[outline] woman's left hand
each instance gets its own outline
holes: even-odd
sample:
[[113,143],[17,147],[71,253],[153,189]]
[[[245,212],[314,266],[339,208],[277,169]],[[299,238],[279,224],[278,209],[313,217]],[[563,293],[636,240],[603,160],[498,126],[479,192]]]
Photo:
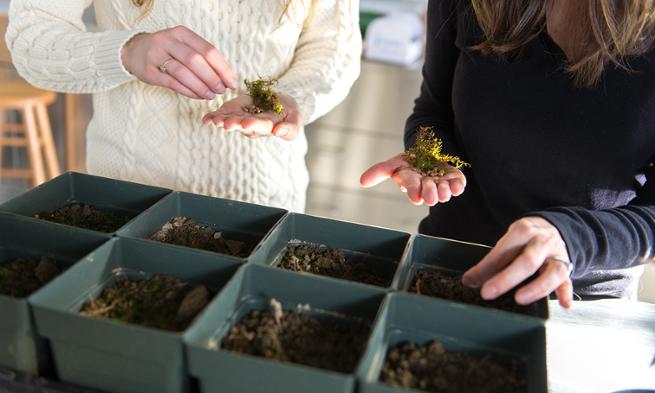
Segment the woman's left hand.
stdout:
[[302,126],[302,118],[297,104],[293,98],[287,95],[277,93],[284,108],[283,114],[278,114],[274,112],[265,112],[257,114],[248,113],[243,110],[244,107],[252,104],[252,98],[248,95],[242,95],[224,103],[219,109],[204,116],[203,121],[204,124],[213,124],[223,127],[225,131],[237,131],[246,136],[253,138],[265,136],[275,136],[285,140],[291,141],[297,137]]
[[473,288],[481,287],[481,296],[488,300],[495,299],[518,285],[538,271],[539,276],[516,291],[514,300],[519,304],[531,304],[555,291],[560,304],[567,309],[571,306],[573,291],[569,268],[569,258],[565,243],[556,227],[541,217],[525,217],[514,222],[492,250],[475,266],[468,270],[462,278],[463,284]]

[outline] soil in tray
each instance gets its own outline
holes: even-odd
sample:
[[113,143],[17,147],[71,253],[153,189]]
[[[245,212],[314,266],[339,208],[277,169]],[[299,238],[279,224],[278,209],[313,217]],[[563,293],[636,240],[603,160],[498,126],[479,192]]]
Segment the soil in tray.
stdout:
[[0,294],[18,298],[23,298],[28,296],[46,284],[60,274],[61,270],[56,262],[46,257],[38,259],[27,259],[19,258],[4,264],[0,265]]
[[283,362],[289,362],[344,373],[352,373],[363,353],[370,330],[370,326],[362,320],[331,316],[316,316],[282,310],[280,304],[272,300],[272,310],[252,310],[231,328],[220,344],[223,349],[267,358]]
[[243,241],[226,238],[223,233],[207,226],[200,225],[193,219],[185,217],[175,217],[168,222],[157,232],[151,236],[151,240],[215,252],[240,257],[247,257],[253,249]]
[[432,392],[447,393],[473,392],[484,393],[512,393],[525,392],[527,387],[523,363],[513,358],[508,358],[491,355],[474,354],[446,351],[441,343],[437,341],[431,341],[421,346],[409,341],[395,346],[388,351],[380,378],[382,382],[398,387],[416,389]]
[[479,289],[470,288],[463,285],[461,281],[461,277],[429,269],[422,269],[417,272],[412,281],[409,291],[415,293],[481,306],[499,309],[512,312],[536,316],[537,314],[537,308],[535,304],[525,306],[517,304],[514,300],[512,291],[492,301],[485,300],[480,296]]
[[99,297],[85,304],[80,311],[81,315],[107,318],[154,328],[172,331],[183,331],[211,300],[212,294],[205,286],[193,286],[169,275],[158,275],[146,280],[134,280],[124,276],[118,276],[113,286],[105,288]]
[[[387,288],[391,283],[396,264],[389,260],[374,257],[360,253],[344,252],[343,250],[315,244],[289,244],[278,266],[282,269],[333,277]],[[381,271],[393,264],[390,274],[385,274]]]
[[89,205],[83,204],[72,204],[57,209],[51,212],[44,212],[36,214],[34,217],[40,219],[81,228],[93,230],[106,233],[114,232],[126,224],[133,217],[123,214],[118,214]]

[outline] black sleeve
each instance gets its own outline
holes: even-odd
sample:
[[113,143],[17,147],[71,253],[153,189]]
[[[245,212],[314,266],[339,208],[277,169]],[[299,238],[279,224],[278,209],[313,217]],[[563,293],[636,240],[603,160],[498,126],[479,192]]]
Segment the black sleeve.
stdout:
[[653,261],[655,241],[655,168],[651,160],[645,171],[645,182],[633,200],[626,206],[611,209],[591,210],[578,207],[559,207],[529,215],[541,216],[556,226],[566,243],[570,258],[574,265],[573,277],[581,277],[595,270],[609,270],[629,268]]
[[459,50],[455,43],[457,31],[457,0],[430,0],[428,6],[425,62],[423,68],[423,80],[419,97],[415,101],[415,105],[412,113],[406,123],[404,140],[406,149],[415,145],[417,131],[420,126],[432,127],[439,138],[443,140],[444,151],[449,154],[457,154],[452,135],[453,129],[453,114],[451,94],[454,70],[459,54]]

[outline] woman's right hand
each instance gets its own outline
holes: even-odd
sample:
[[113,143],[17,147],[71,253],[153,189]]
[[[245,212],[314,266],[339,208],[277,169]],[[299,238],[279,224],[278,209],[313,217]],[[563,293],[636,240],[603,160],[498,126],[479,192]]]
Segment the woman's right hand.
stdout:
[[402,153],[384,161],[376,164],[369,168],[361,175],[360,182],[363,187],[372,187],[391,177],[402,192],[406,192],[408,197],[413,204],[420,205],[424,203],[429,206],[447,202],[454,196],[458,196],[462,194],[466,186],[466,179],[463,173],[454,167],[448,166],[446,172],[443,176],[435,177],[423,176],[415,171],[411,166],[404,158]]
[[[121,59],[124,66],[128,71],[142,81],[149,84],[168,88],[178,93],[193,99],[213,99],[216,94],[223,94],[226,88],[237,89],[238,81],[236,74],[219,50],[206,40],[184,26],[178,26],[153,33],[145,33],[136,35],[124,45],[121,51]],[[165,70],[160,70],[161,65]]]

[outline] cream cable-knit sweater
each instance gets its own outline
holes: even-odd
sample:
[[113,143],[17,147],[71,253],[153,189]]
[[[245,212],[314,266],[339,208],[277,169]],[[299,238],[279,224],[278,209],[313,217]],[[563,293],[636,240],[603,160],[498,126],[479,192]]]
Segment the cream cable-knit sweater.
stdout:
[[[326,113],[345,97],[359,73],[361,42],[358,23],[358,0],[319,0],[309,23],[303,27],[307,11],[302,0],[296,0],[291,13],[283,15],[283,0],[155,0],[154,10],[139,20],[142,9],[132,5],[132,0],[11,0],[10,21],[6,37],[16,68],[24,78],[36,86],[61,92],[94,93],[94,115],[87,132],[87,166],[90,173],[186,191],[303,211],[308,175],[304,159],[307,143],[303,132],[293,143],[273,137],[251,139],[236,133],[226,133],[220,128],[202,125],[201,117],[235,95],[231,92],[212,101],[191,100],[166,89],[145,84],[137,80],[126,71],[120,62],[120,50],[123,44],[139,31],[153,32],[178,25],[185,25],[211,42],[222,52],[238,74],[240,80],[274,76],[280,80],[276,89],[295,98],[301,109],[305,124]],[[86,32],[81,14],[92,2],[95,8],[99,32]]]

